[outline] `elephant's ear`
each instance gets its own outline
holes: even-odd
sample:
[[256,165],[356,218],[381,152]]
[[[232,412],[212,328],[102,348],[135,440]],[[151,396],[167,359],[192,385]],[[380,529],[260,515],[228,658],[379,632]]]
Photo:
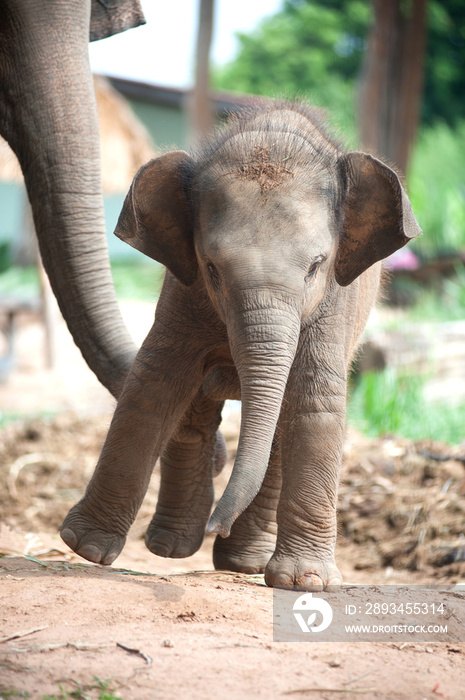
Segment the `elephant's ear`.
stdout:
[[141,5],[139,0],[124,0],[117,2],[113,0],[92,0],[91,7],[90,27],[89,40],[94,41],[109,37],[116,34],[141,25],[145,24],[145,20]]
[[382,162],[368,154],[357,152],[350,152],[339,159],[340,173],[345,189],[343,202],[341,235],[335,268],[336,280],[342,286],[347,286],[369,267],[376,262],[388,256],[420,234],[421,230],[414,216],[410,202],[395,172]]
[[197,274],[198,267],[194,247],[192,218],[184,187],[185,174],[191,162],[190,156],[182,151],[173,151],[152,160],[141,168],[135,177],[123,205],[115,231],[115,235],[141,252],[163,264],[186,286],[193,284]]

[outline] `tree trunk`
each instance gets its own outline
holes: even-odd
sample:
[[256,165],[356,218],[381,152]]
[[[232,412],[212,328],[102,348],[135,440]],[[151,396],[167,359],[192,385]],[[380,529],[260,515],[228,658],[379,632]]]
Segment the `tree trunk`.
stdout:
[[414,0],[410,3],[405,3],[400,0],[373,0],[375,23],[370,36],[363,69],[359,99],[359,128],[362,147],[386,158],[405,174],[418,125],[424,72],[424,58],[426,31],[426,0]]

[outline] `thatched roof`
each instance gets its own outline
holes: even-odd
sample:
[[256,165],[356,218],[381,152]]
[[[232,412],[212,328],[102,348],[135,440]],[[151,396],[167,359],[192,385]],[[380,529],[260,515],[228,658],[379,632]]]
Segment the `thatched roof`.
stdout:
[[136,116],[126,100],[113,88],[105,78],[96,76],[94,80],[97,99],[97,104],[101,137],[100,141],[101,147],[103,188],[105,192],[123,192],[127,191],[137,170],[145,163],[156,155],[154,145],[146,129]]
[[[100,128],[100,141],[102,164],[102,176],[104,193],[123,193],[127,191],[135,174],[140,166],[156,155],[155,148],[147,131],[135,115],[126,100],[113,88],[105,78],[96,75],[94,79]],[[23,179],[18,161],[6,142],[0,138],[0,181],[22,183]]]

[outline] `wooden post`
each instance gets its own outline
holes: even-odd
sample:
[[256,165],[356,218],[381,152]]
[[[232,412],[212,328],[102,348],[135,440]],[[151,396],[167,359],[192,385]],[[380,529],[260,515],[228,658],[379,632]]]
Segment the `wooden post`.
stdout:
[[194,138],[197,138],[210,129],[213,123],[213,112],[209,92],[209,57],[213,28],[214,0],[200,0],[199,26],[198,29],[196,55],[195,83],[193,93],[190,102],[190,111],[191,133]]

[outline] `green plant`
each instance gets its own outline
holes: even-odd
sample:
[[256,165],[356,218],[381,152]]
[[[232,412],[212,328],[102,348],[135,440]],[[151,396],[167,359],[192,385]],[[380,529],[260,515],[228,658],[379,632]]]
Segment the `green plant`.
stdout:
[[[63,690],[61,684],[58,684],[60,691],[59,695],[46,695],[42,696],[41,700],[67,700],[67,698],[71,697],[70,693],[67,692]],[[81,698],[82,696],[82,700],[86,700],[84,696],[78,695],[80,696],[73,696],[76,697]]]
[[[123,261],[112,262],[111,269],[117,296],[121,300],[131,300],[154,301],[158,298],[164,275],[164,267],[152,261],[143,262]],[[0,295],[12,295],[23,298],[37,298],[39,291],[39,279],[37,267],[11,267],[0,275]]]
[[419,405],[421,390],[421,383],[418,378],[406,377],[398,377],[395,369],[389,368],[380,373],[370,372],[362,375],[351,398],[349,410],[349,420],[371,436],[389,433],[399,433],[405,420],[405,416],[411,413],[413,407]]
[[[94,675],[94,683],[83,685],[75,681],[76,688],[70,691],[65,691],[59,683],[59,695],[45,695],[41,697],[41,700],[67,700],[70,698],[77,700],[91,700],[95,697],[95,700],[123,700],[120,695],[115,695],[113,690],[110,688],[111,680],[103,681]],[[91,692],[95,690],[98,691],[98,696]]]
[[335,2],[321,2],[292,0],[285,3],[281,11],[263,20],[251,35],[238,34],[239,54],[232,62],[213,71],[214,87],[239,92],[270,96],[294,97],[298,95],[306,96],[316,106],[320,105],[336,118],[336,123],[351,134],[355,134],[354,109],[354,82],[359,72],[365,46],[366,34],[373,15],[370,4],[361,0],[339,0]]
[[411,245],[414,251],[425,257],[434,257],[441,253],[465,249],[465,121],[462,121],[453,129],[444,123],[438,123],[431,127],[424,127],[419,134],[410,165],[407,178],[408,190],[413,209],[424,233]]
[[441,403],[430,403],[425,401],[424,396],[425,378],[397,372],[393,367],[378,373],[369,372],[362,375],[352,390],[348,406],[348,423],[371,437],[389,434],[406,437],[413,440],[430,439],[457,444],[464,440],[465,404],[454,406]]
[[96,687],[99,691],[98,700],[123,700],[120,696],[115,695],[113,690],[111,690],[110,686],[111,680],[103,681],[98,678],[99,677],[93,676],[96,683]]

